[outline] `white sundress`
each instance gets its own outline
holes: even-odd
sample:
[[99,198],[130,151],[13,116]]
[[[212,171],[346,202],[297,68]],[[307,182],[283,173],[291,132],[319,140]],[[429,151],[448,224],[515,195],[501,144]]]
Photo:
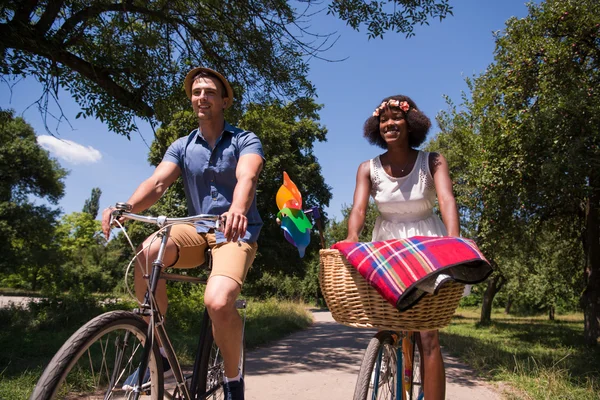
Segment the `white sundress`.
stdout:
[[437,215],[433,213],[436,197],[435,187],[432,175],[429,169],[429,152],[419,151],[412,170],[408,175],[397,178],[388,175],[385,171],[378,156],[370,160],[371,194],[380,213],[376,221],[372,235],[372,241],[379,241],[391,239],[400,239],[415,236],[447,236],[447,231],[443,223]]
[[[385,171],[378,156],[370,160],[371,194],[380,213],[376,221],[372,234],[372,241],[380,241],[392,239],[401,239],[416,236],[447,236],[447,229],[441,220],[433,211],[436,200],[436,194],[434,180],[429,168],[429,152],[419,151],[412,170],[408,175],[398,178],[388,175]],[[450,276],[443,274],[439,274],[436,279],[423,281],[416,286],[429,293],[433,293],[438,284]],[[464,296],[470,292],[470,287],[465,289]]]

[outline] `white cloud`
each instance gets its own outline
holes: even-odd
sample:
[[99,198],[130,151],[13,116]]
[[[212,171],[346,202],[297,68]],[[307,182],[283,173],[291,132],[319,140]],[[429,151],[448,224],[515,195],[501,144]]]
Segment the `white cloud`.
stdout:
[[90,164],[98,162],[102,159],[102,154],[94,148],[90,146],[87,147],[69,140],[63,140],[47,135],[42,135],[37,137],[37,141],[40,146],[50,152],[54,156],[73,164]]

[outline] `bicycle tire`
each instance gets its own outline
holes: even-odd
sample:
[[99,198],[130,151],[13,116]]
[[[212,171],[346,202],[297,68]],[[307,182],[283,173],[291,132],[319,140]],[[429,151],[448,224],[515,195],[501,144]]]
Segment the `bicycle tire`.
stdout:
[[398,375],[396,359],[396,350],[394,346],[394,339],[391,332],[383,331],[378,333],[371,339],[363,357],[355,388],[353,400],[387,399],[386,400],[398,399],[396,391]]
[[[136,314],[126,311],[112,311],[96,317],[77,330],[63,345],[48,364],[35,387],[29,400],[42,400],[83,398],[90,399],[128,399],[132,392],[122,389],[123,382],[137,369],[146,339],[148,324]],[[162,361],[158,347],[155,342],[150,356],[149,365],[151,379],[146,391],[152,400],[163,399],[163,378]],[[119,355],[121,361],[116,363]],[[106,396],[110,391],[110,396]]]
[[[224,400],[223,392],[220,389],[222,385],[224,373],[224,363],[219,349],[214,340],[212,330],[212,324],[206,324],[208,331],[202,346],[202,354],[199,371],[198,394],[196,398],[200,400],[208,399],[213,400]],[[241,348],[240,363],[239,367],[243,377],[245,373],[245,342],[243,339]]]
[[422,382],[422,370],[421,355],[417,345],[415,344],[413,348],[412,368],[412,387],[411,391],[410,400],[423,400],[424,396]]

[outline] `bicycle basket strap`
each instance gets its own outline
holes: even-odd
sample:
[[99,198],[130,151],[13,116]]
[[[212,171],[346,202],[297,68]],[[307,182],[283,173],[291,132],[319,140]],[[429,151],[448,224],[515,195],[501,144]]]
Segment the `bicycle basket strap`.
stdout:
[[454,237],[432,237],[417,236],[404,239],[396,239],[377,242],[335,243],[331,248],[338,249],[379,294],[400,311],[408,310],[417,303],[420,298],[426,294],[425,287],[431,286],[431,281],[435,282],[435,293],[444,281],[451,279],[460,283],[473,284],[484,281],[492,272],[492,268],[474,242],[470,239]]

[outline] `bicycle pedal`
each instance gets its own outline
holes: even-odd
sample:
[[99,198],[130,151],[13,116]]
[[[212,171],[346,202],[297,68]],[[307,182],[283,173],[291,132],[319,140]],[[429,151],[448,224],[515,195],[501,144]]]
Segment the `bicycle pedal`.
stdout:
[[236,304],[235,302],[236,309],[246,309],[247,303],[248,302],[244,299],[243,299],[236,300]]

